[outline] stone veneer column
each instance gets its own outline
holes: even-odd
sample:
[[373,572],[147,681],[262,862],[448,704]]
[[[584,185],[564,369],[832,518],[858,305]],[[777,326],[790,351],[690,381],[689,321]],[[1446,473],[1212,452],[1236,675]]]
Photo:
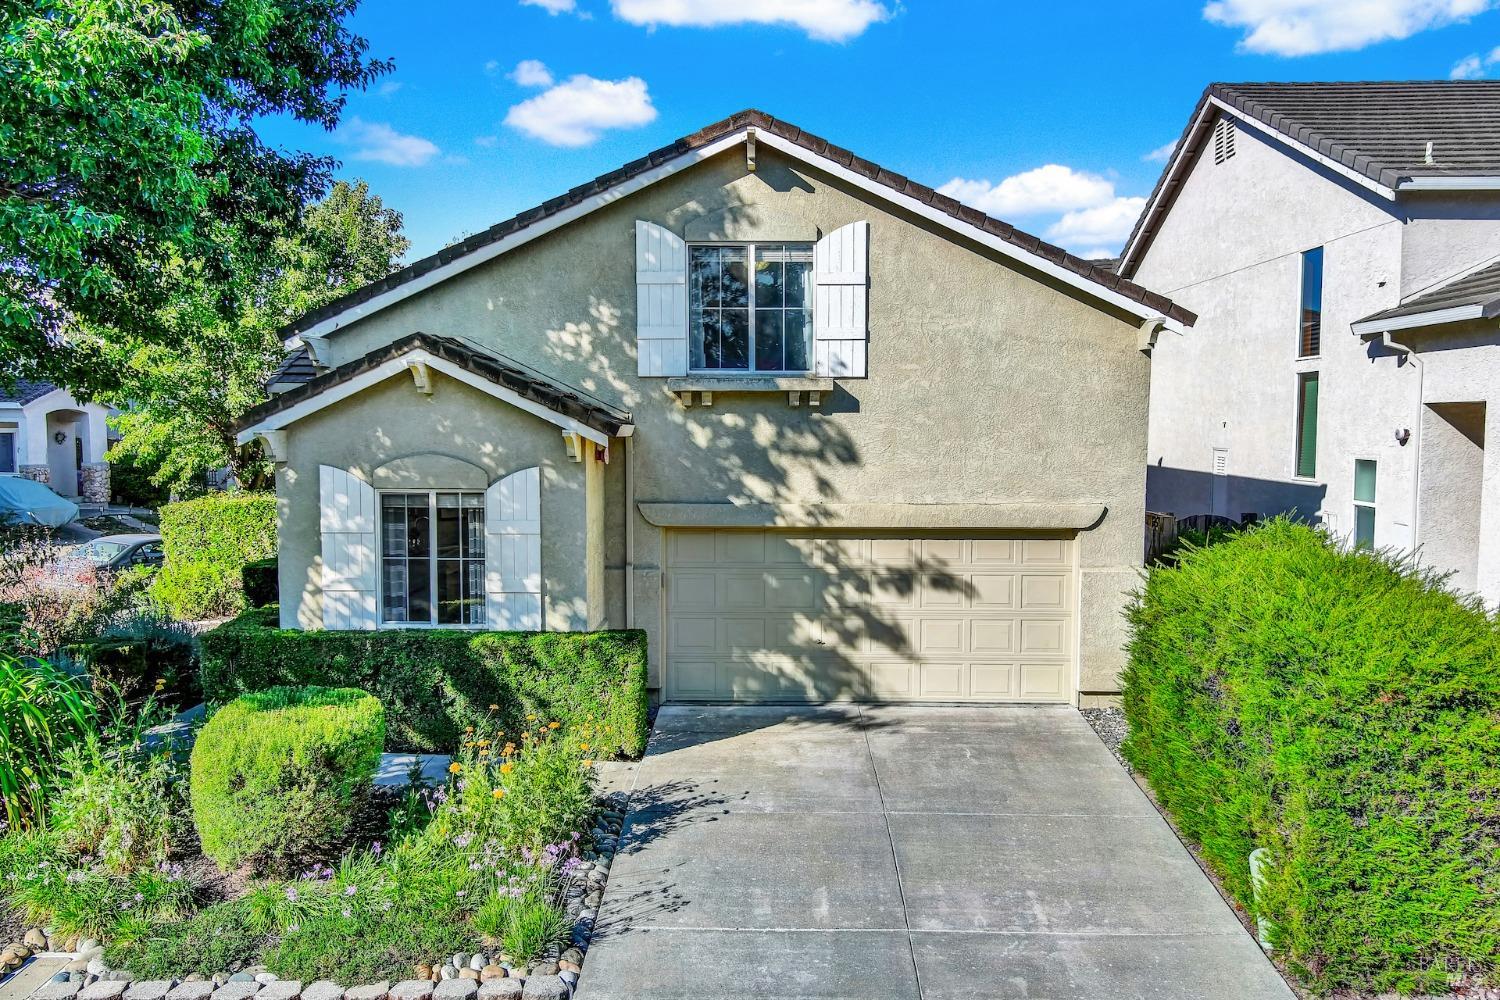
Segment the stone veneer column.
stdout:
[[50,467],[44,463],[40,465],[24,465],[20,467],[20,476],[44,484],[50,485]]
[[109,463],[92,463],[83,465],[81,472],[81,486],[84,499],[91,503],[107,504],[110,499],[110,489],[111,481]]

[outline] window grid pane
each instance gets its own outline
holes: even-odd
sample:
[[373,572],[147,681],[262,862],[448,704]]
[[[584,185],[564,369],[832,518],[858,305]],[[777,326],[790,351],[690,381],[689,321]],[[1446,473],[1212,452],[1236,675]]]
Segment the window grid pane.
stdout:
[[1296,476],[1312,479],[1316,474],[1317,421],[1319,382],[1318,373],[1305,373],[1298,376],[1297,422]]
[[1354,500],[1373,504],[1376,498],[1377,463],[1373,460],[1355,460]]
[[1301,304],[1299,330],[1299,357],[1312,357],[1320,354],[1322,289],[1323,281],[1323,249],[1319,247],[1302,253]]
[[446,492],[438,493],[381,494],[381,573],[383,621],[398,623],[479,625],[484,623],[484,494]]
[[689,277],[690,368],[694,370],[722,370],[776,372],[807,372],[812,322],[812,246],[807,244],[757,244],[753,245],[706,245],[689,247]]

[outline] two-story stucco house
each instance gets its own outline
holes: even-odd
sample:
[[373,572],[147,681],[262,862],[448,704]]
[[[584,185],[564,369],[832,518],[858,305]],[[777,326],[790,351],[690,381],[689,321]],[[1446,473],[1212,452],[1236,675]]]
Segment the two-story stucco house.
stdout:
[[1203,94],[1127,246],[1118,270],[1183,303],[1201,317],[1188,336],[1164,333],[1153,352],[1148,487],[1149,509],[1184,515],[1211,513],[1237,518],[1293,511],[1356,543],[1419,552],[1425,563],[1454,574],[1452,585],[1500,601],[1500,448],[1486,448],[1487,405],[1500,394],[1500,81],[1214,85]]
[[1073,702],[1117,692],[1123,629],[1120,612],[1141,566],[1150,341],[1162,329],[1178,331],[1194,317],[1171,301],[785,123],[752,110],[707,127],[302,318],[287,333],[296,352],[275,379],[276,395],[245,418],[241,439],[262,438],[278,465],[283,625],[340,629],[443,627],[568,630],[631,626],[649,633],[652,685],[664,700]]

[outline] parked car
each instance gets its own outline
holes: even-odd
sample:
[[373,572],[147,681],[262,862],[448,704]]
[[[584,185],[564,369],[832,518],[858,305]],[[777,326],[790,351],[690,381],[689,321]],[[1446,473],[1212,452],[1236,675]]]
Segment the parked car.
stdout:
[[0,476],[0,522],[56,528],[67,524],[78,518],[79,506],[60,496],[44,484],[18,476]]
[[115,572],[140,565],[160,567],[165,559],[161,535],[151,533],[107,534],[94,539],[73,550],[73,554],[90,562],[100,571]]

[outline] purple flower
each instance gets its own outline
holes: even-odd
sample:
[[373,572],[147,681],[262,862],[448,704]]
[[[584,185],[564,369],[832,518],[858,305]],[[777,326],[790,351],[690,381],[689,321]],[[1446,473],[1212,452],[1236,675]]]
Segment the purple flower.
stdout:
[[345,888],[343,895],[353,897],[357,892],[357,885],[353,885],[351,884]]
[[295,887],[288,887],[285,892],[286,899],[291,902],[296,902],[298,899],[298,893]]
[[379,857],[382,853],[383,849],[380,841],[375,841],[372,845],[371,852],[374,856]]

